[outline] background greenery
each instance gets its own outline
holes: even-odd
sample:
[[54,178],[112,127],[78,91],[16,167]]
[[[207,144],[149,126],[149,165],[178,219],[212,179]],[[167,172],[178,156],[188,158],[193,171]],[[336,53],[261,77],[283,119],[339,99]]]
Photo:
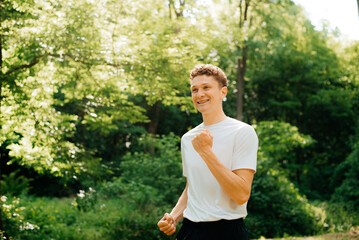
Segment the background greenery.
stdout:
[[8,239],[175,239],[161,233],[155,225],[164,212],[170,212],[185,186],[181,165],[180,137],[189,129],[201,123],[201,117],[192,106],[188,82],[189,72],[197,63],[209,63],[218,65],[228,74],[229,92],[224,107],[227,115],[244,121],[254,126],[259,137],[258,168],[254,180],[246,221],[252,238],[314,235],[324,233],[348,231],[359,224],[359,89],[359,41],[342,40],[338,32],[327,27],[318,32],[305,16],[302,9],[289,0],[258,1],[254,0],[214,0],[210,2],[191,0],[140,0],[126,1],[104,0],[59,1],[55,0],[1,0],[0,59],[0,165],[1,194],[0,236]]

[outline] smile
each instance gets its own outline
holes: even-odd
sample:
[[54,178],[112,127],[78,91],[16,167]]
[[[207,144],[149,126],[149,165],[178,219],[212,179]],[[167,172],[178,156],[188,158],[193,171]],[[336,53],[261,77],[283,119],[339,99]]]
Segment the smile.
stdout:
[[205,100],[197,101],[197,104],[204,104],[210,101],[209,100],[208,98],[207,100]]

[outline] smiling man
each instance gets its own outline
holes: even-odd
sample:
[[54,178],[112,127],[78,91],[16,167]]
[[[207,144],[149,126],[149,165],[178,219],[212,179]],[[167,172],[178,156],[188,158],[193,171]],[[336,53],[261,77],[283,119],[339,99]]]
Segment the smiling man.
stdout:
[[247,215],[246,205],[249,198],[254,174],[256,170],[258,139],[254,130],[250,125],[226,116],[223,110],[222,103],[227,93],[227,78],[221,69],[212,65],[198,65],[190,73],[191,92],[193,104],[202,115],[203,123],[184,134],[181,140],[181,146],[183,169],[183,174],[187,179],[187,184],[176,205],[170,213],[165,213],[163,217],[158,223],[159,229],[168,235],[174,234],[179,221],[183,220],[183,224],[177,236],[177,240],[226,240],[249,239],[248,233],[243,220]]

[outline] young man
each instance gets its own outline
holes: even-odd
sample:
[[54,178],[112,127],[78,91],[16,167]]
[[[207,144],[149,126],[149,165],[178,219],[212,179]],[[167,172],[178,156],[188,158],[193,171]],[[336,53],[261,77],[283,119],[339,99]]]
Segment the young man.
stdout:
[[163,218],[158,223],[158,228],[169,236],[175,233],[177,223],[184,218],[182,227],[177,236],[177,240],[226,240],[249,239],[247,230],[243,221],[247,214],[246,207],[251,191],[251,186],[256,168],[258,141],[257,135],[251,126],[242,122],[226,116],[222,107],[222,102],[227,93],[227,78],[221,69],[212,65],[198,65],[191,71],[190,79],[193,104],[202,115],[203,123],[183,135],[181,142],[183,173],[187,180],[187,185],[171,213],[165,213]]

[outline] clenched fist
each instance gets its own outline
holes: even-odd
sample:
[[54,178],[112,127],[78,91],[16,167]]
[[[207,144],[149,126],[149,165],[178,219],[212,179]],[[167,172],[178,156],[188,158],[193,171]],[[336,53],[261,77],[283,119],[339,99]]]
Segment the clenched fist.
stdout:
[[162,231],[169,236],[175,233],[176,231],[176,224],[173,218],[170,214],[166,213],[165,213],[163,218],[157,224],[161,231]]
[[203,129],[202,132],[192,139],[192,144],[195,150],[199,153],[200,153],[203,151],[207,151],[207,150],[212,148],[213,142],[213,137],[208,129]]

